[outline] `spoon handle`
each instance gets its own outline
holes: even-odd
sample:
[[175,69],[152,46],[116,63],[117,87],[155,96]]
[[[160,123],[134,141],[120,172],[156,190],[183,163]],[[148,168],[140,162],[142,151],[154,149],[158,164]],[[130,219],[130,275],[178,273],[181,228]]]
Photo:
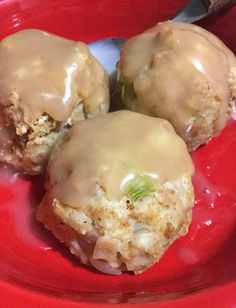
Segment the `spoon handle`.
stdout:
[[182,8],[175,16],[171,18],[171,20],[176,21],[184,22],[188,23],[192,23],[208,15],[234,3],[236,3],[236,0],[190,0],[187,5]]
[[[187,5],[172,18],[173,21],[192,23],[218,10],[223,7],[227,6],[231,4],[236,3],[236,0],[231,1],[227,0],[190,0]],[[95,41],[89,44],[90,50],[93,54],[104,66],[112,77],[116,71],[116,63],[118,62],[120,55],[120,50],[122,46],[126,40],[125,38],[108,38]]]
[[236,2],[236,1],[228,0],[203,0],[203,1],[205,4],[209,13],[216,11],[218,11],[218,10],[227,6]]

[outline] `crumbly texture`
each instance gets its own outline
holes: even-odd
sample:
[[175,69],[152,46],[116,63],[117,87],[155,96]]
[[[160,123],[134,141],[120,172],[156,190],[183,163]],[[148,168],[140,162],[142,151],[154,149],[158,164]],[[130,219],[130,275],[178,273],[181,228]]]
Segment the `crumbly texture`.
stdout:
[[161,258],[172,242],[187,232],[191,220],[193,201],[193,190],[190,175],[184,175],[173,182],[165,182],[159,183],[157,191],[140,200],[133,202],[126,197],[122,198],[119,202],[110,201],[107,199],[102,187],[98,185],[96,196],[85,206],[78,206],[74,208],[67,204],[63,204],[58,200],[52,197],[49,189],[37,211],[37,219],[43,223],[58,239],[69,247],[71,252],[84,264],[95,267],[99,271],[109,274],[118,275],[125,271],[131,271],[138,275],[149,268]]
[[[192,122],[190,129],[186,132],[185,139],[186,144],[190,153],[200,146],[209,142],[209,141],[215,134],[215,124],[219,116],[221,106],[222,102],[217,95],[214,90],[210,82],[203,85],[199,85],[195,87],[195,95],[193,95],[193,102],[196,96],[199,103],[199,105],[193,109]],[[225,117],[229,119],[232,113],[233,97],[229,102]],[[189,108],[191,108],[191,100],[189,103]]]
[[[189,152],[193,151],[203,144],[207,144],[210,140],[216,133],[216,123],[219,117],[222,102],[215,91],[212,85],[208,81],[204,84],[200,84],[195,86],[195,92],[193,95],[193,102],[198,101],[199,105],[191,105],[191,101],[189,101],[189,108],[193,110],[192,119],[192,123],[190,127],[185,136],[185,141]],[[225,117],[228,121],[232,114],[234,101],[236,96],[235,88],[236,84],[236,70],[231,70],[229,82],[229,86],[231,95],[226,112]]]
[[2,115],[7,129],[10,129],[13,133],[9,141],[6,149],[0,154],[0,161],[12,165],[17,169],[19,169],[28,174],[35,174],[42,173],[45,169],[48,158],[55,143],[61,135],[62,136],[76,122],[85,118],[85,116],[82,103],[78,104],[69,117],[63,122],[58,122],[51,118],[48,114],[44,114],[37,119],[33,124],[27,122],[24,116],[24,110],[19,106],[20,98],[16,92],[12,92],[9,97],[9,104],[3,107]]

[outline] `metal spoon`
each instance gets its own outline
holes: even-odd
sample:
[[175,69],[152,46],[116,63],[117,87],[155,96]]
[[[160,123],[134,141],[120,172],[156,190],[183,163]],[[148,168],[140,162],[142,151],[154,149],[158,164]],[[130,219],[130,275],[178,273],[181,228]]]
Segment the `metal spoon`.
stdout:
[[[236,2],[236,0],[190,0],[187,5],[182,8],[175,16],[170,19],[173,21],[177,21],[181,22],[192,23],[217,11],[227,6]],[[100,61],[106,69],[111,77],[115,73],[116,69],[116,63],[118,62],[120,54],[120,50],[123,44],[127,40],[124,38],[104,38],[91,43],[89,46],[90,50],[95,57]]]

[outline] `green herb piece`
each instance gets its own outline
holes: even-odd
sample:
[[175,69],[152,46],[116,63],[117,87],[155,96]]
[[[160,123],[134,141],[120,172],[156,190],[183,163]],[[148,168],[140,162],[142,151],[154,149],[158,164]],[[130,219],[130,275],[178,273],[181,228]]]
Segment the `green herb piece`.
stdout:
[[125,81],[120,81],[120,89],[121,97],[123,101],[124,102],[126,103],[127,102],[134,99],[135,97],[136,99],[136,94],[134,90],[133,84],[129,82]]
[[147,196],[156,191],[153,181],[148,176],[144,175],[138,175],[129,183],[125,191],[126,196],[132,201],[134,202],[139,200]]

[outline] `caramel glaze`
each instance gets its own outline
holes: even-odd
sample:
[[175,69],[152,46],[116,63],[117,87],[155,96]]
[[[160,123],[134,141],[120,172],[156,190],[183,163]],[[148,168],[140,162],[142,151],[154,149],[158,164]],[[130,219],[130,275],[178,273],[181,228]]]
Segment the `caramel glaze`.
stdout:
[[24,118],[27,123],[31,124],[43,114],[49,114],[55,121],[63,121],[69,116],[73,109],[78,103],[83,102],[84,110],[87,117],[93,116],[107,112],[109,107],[108,78],[106,73],[100,64],[92,55],[87,47],[84,43],[68,40],[43,31],[31,29],[19,32],[9,36],[1,41],[0,46],[0,103],[5,105],[9,103],[9,95],[14,91],[19,97],[19,107],[24,111]]
[[97,196],[96,187],[99,186],[104,192],[106,197],[110,200],[114,200],[119,201],[124,195],[124,191],[128,183],[133,179],[135,175],[148,175],[155,185],[161,182],[172,181],[179,179],[183,174],[191,175],[193,172],[193,164],[187,150],[186,146],[180,137],[178,137],[169,122],[165,120],[151,117],[129,111],[118,111],[106,115],[85,121],[78,122],[63,138],[56,146],[51,157],[48,168],[48,191],[52,192],[52,197],[57,199],[62,203],[67,204],[73,207],[80,207],[89,203],[92,197]]

